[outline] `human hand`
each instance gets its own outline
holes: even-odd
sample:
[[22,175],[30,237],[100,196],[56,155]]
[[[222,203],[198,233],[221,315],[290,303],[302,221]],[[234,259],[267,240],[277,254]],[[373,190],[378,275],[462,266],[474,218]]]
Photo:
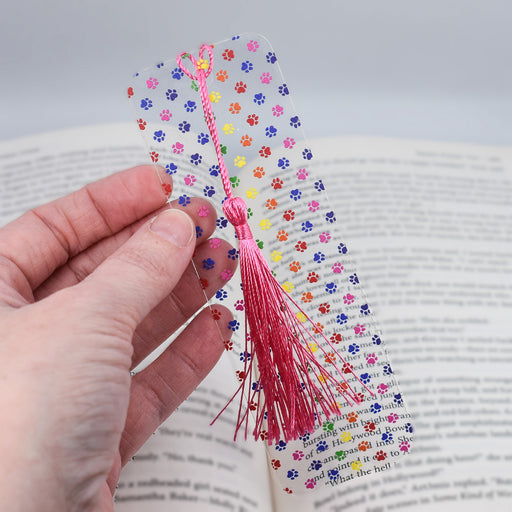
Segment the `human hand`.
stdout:
[[[112,496],[121,468],[177,406],[193,391],[221,355],[224,340],[229,339],[229,311],[219,306],[221,320],[216,324],[208,308],[202,311],[157,360],[132,378],[129,371],[181,326],[227,279],[223,269],[234,270],[235,263],[227,257],[228,244],[203,243],[215,229],[215,212],[204,199],[193,199],[187,207],[170,211],[153,166],[141,166],[91,184],[76,193],[33,210],[0,230],[0,412],[0,510],[72,511],[113,510]],[[190,263],[195,250],[198,262],[211,257],[216,263],[212,270],[197,267],[203,280],[204,292]],[[196,225],[203,236],[196,239]],[[162,180],[171,181],[163,172]]]

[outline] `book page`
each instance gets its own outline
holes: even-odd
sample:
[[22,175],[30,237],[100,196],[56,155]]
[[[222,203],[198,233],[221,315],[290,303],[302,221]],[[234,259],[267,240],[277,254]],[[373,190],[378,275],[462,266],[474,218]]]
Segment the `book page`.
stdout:
[[382,512],[395,510],[442,511],[448,510],[475,511],[491,506],[493,511],[507,511],[512,505],[512,427],[512,410],[510,406],[512,349],[509,327],[512,302],[512,184],[512,152],[508,149],[398,140],[345,138],[320,141],[315,145],[319,170],[341,223],[341,229],[358,266],[360,278],[378,320],[415,427],[415,444],[410,455],[392,470],[371,476],[316,495],[310,502],[293,502],[289,497],[276,494],[280,510]]

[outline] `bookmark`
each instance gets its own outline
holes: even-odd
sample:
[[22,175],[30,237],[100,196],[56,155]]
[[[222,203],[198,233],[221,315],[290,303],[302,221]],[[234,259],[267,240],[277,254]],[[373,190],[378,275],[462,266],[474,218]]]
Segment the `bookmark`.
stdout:
[[239,259],[240,278],[234,277],[235,289],[223,288],[215,298],[226,303],[232,295],[232,310],[239,314],[229,325],[235,336],[225,346],[239,361],[233,399],[237,404],[235,433],[262,439],[267,443],[270,464],[287,493],[314,489],[318,484],[331,485],[387,467],[392,459],[409,451],[412,428],[377,329],[347,249],[337,234],[338,220],[327,199],[323,182],[312,171],[313,155],[303,136],[302,123],[291,102],[289,88],[278,67],[276,55],[263,36],[247,34],[213,45],[202,45],[197,54],[181,53],[176,60],[159,64],[136,75],[128,93],[137,112],[137,122],[150,148],[150,157],[172,175],[180,203],[187,206],[191,195],[205,195],[218,210],[217,228],[237,248],[231,256]]

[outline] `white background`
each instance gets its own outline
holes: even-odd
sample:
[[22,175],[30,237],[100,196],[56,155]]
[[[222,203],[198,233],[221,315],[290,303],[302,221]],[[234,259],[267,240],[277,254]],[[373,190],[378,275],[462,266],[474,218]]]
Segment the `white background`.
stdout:
[[375,135],[512,145],[512,2],[508,0],[191,0],[118,0],[4,0],[0,17],[0,140],[52,130],[95,123],[132,120],[125,92],[131,73],[148,65],[171,58],[182,50],[194,50],[203,42],[215,42],[246,31],[263,33],[274,46],[309,137],[346,134]]

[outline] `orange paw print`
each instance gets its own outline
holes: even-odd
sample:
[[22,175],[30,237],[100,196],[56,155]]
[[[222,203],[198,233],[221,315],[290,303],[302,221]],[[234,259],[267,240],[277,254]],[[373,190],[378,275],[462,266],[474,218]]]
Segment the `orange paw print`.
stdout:
[[280,241],[287,241],[288,239],[288,233],[284,230],[280,230],[277,235],[277,239]]
[[253,171],[254,178],[255,177],[261,179],[265,174],[263,167],[256,167]]
[[224,70],[219,70],[216,75],[217,80],[223,82],[224,82],[229,78],[228,73]]
[[274,210],[277,206],[278,203],[277,202],[274,198],[267,200],[265,206],[270,210]]
[[319,322],[317,322],[313,328],[313,332],[316,334],[320,334],[322,333],[324,329],[324,325]]
[[243,135],[240,141],[240,144],[241,142],[242,146],[247,147],[251,146],[253,138],[248,135]]
[[241,110],[241,107],[238,102],[233,102],[235,103],[231,103],[229,108],[229,112],[233,114],[239,114]]
[[292,272],[298,272],[301,268],[300,262],[296,261],[293,261],[290,265],[289,267]]
[[334,364],[335,360],[336,362],[336,357],[334,353],[335,352],[330,352],[325,355],[325,363],[328,364]]
[[351,412],[347,414],[346,419],[347,419],[349,423],[354,423],[357,421],[358,417],[357,413],[353,412]]
[[363,441],[359,443],[358,448],[361,451],[365,451],[369,449],[370,447],[370,445],[368,441]]
[[312,301],[313,297],[314,296],[310,293],[312,292],[303,292],[301,300],[305,303],[309,303]]

